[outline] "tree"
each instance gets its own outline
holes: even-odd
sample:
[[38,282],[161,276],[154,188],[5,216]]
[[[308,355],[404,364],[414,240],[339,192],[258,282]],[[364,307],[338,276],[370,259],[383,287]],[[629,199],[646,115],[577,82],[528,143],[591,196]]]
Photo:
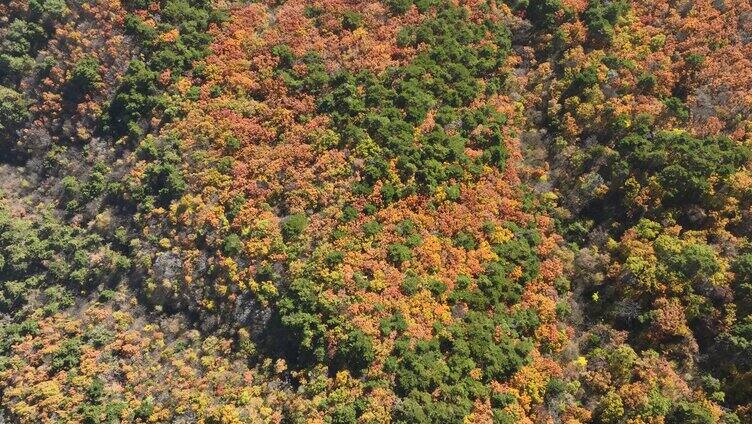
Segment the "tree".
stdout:
[[398,244],[390,244],[387,248],[388,251],[387,256],[390,262],[392,262],[395,266],[399,266],[412,258],[412,253],[409,247],[405,246],[407,245],[396,243]]
[[683,401],[675,405],[666,417],[666,424],[714,424],[716,421],[708,410],[699,403]]
[[299,237],[303,232],[308,224],[308,219],[304,214],[300,213],[298,214],[294,214],[290,216],[283,222],[281,230],[284,237],[288,240],[293,240]]
[[353,330],[347,334],[346,338],[340,342],[338,347],[336,361],[339,367],[349,369],[355,376],[359,376],[371,363],[375,359],[375,355],[371,339],[360,330]]
[[30,119],[31,115],[28,109],[29,105],[23,95],[10,88],[0,85],[0,140],[7,143],[11,141],[13,133],[23,125],[27,121]]
[[100,85],[102,81],[99,69],[100,65],[99,61],[95,58],[91,56],[87,56],[76,63],[74,67],[69,80],[70,88],[73,91],[86,93],[95,89]]
[[556,21],[556,13],[562,9],[561,0],[531,0],[528,5],[526,10],[528,19],[537,27],[540,29],[549,29],[555,25]]

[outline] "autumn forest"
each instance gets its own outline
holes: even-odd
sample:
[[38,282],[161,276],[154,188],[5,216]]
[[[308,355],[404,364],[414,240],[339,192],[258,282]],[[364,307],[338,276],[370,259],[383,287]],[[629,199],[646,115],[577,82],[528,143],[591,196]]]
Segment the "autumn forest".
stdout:
[[752,424],[752,0],[0,0],[0,423],[401,424]]

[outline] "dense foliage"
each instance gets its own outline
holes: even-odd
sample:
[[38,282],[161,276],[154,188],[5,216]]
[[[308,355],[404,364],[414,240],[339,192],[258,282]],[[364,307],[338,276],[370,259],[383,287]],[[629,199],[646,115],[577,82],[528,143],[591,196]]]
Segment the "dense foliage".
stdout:
[[209,423],[667,423],[735,424],[752,421],[752,145],[751,3],[747,1],[539,0],[411,0],[222,2],[209,0],[0,0],[0,423],[198,422]]

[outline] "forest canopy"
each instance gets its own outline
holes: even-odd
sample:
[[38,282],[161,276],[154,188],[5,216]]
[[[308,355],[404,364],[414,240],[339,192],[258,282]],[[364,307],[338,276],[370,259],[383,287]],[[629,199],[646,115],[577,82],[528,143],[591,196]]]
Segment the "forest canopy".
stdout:
[[0,423],[307,423],[338,424],[395,423],[738,424],[752,422],[752,159],[752,1],[537,0],[280,0],[240,1],[191,0],[0,0]]

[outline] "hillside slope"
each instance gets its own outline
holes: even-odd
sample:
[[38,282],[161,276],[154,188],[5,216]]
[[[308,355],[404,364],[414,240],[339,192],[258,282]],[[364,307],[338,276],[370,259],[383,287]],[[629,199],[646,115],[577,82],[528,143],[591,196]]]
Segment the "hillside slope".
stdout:
[[470,0],[300,1],[120,0],[0,2],[0,421],[24,423],[174,422],[179,423],[740,423],[752,421],[752,285],[750,137],[752,4],[747,1]]

